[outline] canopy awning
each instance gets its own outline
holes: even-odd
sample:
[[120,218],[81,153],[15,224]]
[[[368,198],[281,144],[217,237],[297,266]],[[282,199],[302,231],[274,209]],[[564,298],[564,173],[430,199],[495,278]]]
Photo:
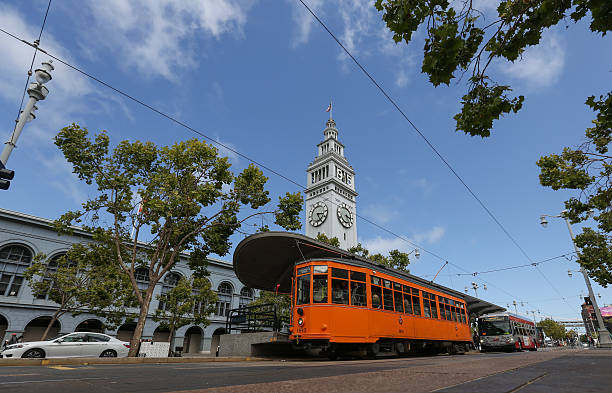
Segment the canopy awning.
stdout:
[[505,308],[465,294],[399,270],[395,270],[300,234],[285,232],[262,232],[250,236],[241,241],[236,247],[233,258],[234,270],[239,280],[248,287],[257,289],[287,293],[291,291],[291,276],[294,265],[298,262],[313,259],[341,260],[347,263],[370,268],[400,277],[427,287],[451,294],[466,301],[469,313],[476,316],[488,313],[505,311]]

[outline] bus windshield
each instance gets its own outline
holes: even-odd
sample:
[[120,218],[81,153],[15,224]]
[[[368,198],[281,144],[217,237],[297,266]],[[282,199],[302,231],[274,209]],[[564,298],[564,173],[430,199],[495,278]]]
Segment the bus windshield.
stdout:
[[481,319],[480,318],[478,323],[479,331],[480,335],[489,336],[511,334],[511,332],[509,320],[502,317],[499,318]]

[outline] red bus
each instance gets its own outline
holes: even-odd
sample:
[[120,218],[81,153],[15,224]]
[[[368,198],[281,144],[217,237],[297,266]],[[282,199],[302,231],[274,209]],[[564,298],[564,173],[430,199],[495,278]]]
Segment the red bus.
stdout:
[[527,349],[533,351],[537,350],[537,338],[535,324],[525,317],[515,314],[507,312],[484,315],[478,318],[478,327],[481,352],[500,350],[520,350]]

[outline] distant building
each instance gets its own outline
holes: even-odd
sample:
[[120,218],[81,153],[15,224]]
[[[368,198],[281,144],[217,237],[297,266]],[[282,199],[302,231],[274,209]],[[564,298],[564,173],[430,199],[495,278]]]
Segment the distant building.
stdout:
[[330,238],[336,237],[340,242],[340,248],[347,249],[357,245],[356,214],[356,198],[358,194],[355,190],[355,172],[344,155],[344,146],[338,139],[338,132],[335,121],[330,117],[323,132],[325,138],[317,145],[318,153],[313,162],[307,166],[307,187],[305,191],[306,203],[306,235],[315,239],[320,232]]
[[[23,276],[24,271],[31,263],[34,256],[40,253],[45,254],[50,261],[61,256],[76,242],[84,243],[90,241],[91,237],[87,232],[76,230],[73,235],[60,236],[54,231],[50,220],[0,208],[0,338],[6,339],[13,333],[23,337],[24,341],[32,341],[40,338],[54,311],[54,303],[43,297],[37,297],[33,295]],[[257,296],[257,292],[242,285],[234,273],[232,263],[209,257],[210,287],[217,291],[219,299],[210,325],[206,327],[194,325],[183,327],[177,330],[174,346],[183,346],[186,353],[215,352],[218,344],[220,335],[225,333],[225,323],[228,310],[250,303]],[[102,318],[86,313],[74,317],[69,313],[60,317],[49,336],[77,331],[99,331],[129,342],[136,323],[127,323],[114,330],[104,330]],[[152,314],[159,306],[156,296],[174,287],[181,276],[190,276],[192,272],[188,268],[186,254],[181,256],[181,260],[157,285],[150,308]],[[146,322],[142,338],[157,341],[168,341],[169,332],[159,328],[159,324],[153,321],[150,314]],[[146,269],[136,271],[137,278],[144,286],[147,282],[149,273]]]

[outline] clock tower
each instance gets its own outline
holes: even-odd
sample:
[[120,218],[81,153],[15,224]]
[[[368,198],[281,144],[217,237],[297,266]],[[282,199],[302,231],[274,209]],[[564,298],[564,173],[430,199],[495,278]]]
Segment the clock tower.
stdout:
[[356,198],[358,194],[355,190],[355,172],[344,156],[344,145],[338,141],[338,130],[330,112],[330,117],[323,132],[325,138],[317,145],[318,153],[313,162],[308,165],[307,171],[306,208],[306,235],[315,239],[320,232],[330,238],[336,237],[340,242],[340,248],[347,249],[357,245],[356,216]]

